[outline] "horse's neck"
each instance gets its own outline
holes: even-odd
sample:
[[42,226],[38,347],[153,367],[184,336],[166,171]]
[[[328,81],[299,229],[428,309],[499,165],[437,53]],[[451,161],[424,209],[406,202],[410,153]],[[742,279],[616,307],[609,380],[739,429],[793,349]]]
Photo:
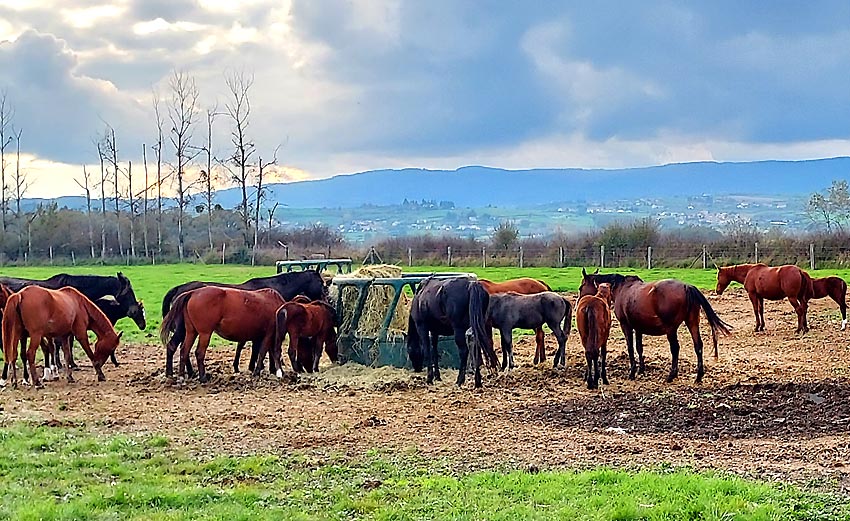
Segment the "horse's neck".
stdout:
[[744,283],[745,279],[752,269],[760,265],[756,264],[735,265],[731,271],[731,279],[739,283]]
[[115,333],[111,323],[104,313],[95,305],[84,296],[81,294],[80,299],[81,305],[85,310],[89,318],[88,323],[88,327],[96,334],[98,338],[111,334],[114,335]]

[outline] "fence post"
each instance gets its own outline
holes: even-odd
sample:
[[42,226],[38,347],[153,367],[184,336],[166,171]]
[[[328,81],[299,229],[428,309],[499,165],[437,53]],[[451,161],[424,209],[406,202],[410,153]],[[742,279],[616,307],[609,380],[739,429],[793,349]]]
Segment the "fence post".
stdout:
[[51,244],[49,247],[49,250],[50,264],[53,265],[53,249]]
[[647,250],[647,265],[648,269],[652,269],[652,247],[648,245]]
[[600,245],[600,268],[604,268],[605,266],[605,250],[604,245]]
[[755,255],[755,263],[758,264],[759,262],[759,244],[756,240],[755,245],[754,253]]
[[523,252],[523,248],[521,245],[519,248],[519,267],[521,268],[525,267],[523,265],[524,263]]
[[564,267],[564,250],[563,246],[559,246],[559,267],[562,268]]
[[408,265],[409,267],[412,266],[412,248],[410,247],[408,247],[408,252],[407,250],[408,258]]
[[482,246],[482,267],[485,268],[486,268],[486,247]]
[[73,250],[71,252],[72,265],[76,266],[75,254]]
[[224,265],[225,263],[226,249],[226,244],[224,241],[222,244],[221,263],[222,264]]
[[448,246],[447,249],[447,256],[448,266],[452,266],[452,250],[451,246]]
[[707,269],[707,250],[706,245],[703,245],[702,250],[702,258],[703,270]]
[[816,266],[814,252],[814,244],[810,242],[809,248],[810,264],[810,268],[812,271],[816,269]]

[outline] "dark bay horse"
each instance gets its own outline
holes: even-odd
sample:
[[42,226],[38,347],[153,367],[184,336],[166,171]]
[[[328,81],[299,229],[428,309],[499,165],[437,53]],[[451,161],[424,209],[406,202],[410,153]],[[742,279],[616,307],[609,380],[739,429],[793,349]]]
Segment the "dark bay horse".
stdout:
[[[276,312],[276,334],[274,346],[280,347],[288,334],[290,339],[288,353],[294,372],[318,372],[323,347],[332,362],[336,362],[338,358],[335,327],[336,313],[333,307],[325,301],[315,301],[307,303],[293,301],[283,304]],[[281,352],[269,354],[277,357],[277,365],[281,367]],[[256,375],[259,370],[258,363],[254,370]],[[308,339],[312,341],[305,344],[303,339]],[[261,351],[260,361],[265,353]]]
[[[496,283],[486,279],[479,279],[479,281],[487,292],[491,295],[509,292],[514,292],[520,294],[529,295],[552,290],[545,282],[530,278],[518,278]],[[545,339],[542,327],[535,328],[536,348],[534,360],[534,364],[543,363],[546,359],[545,346]]]
[[[172,305],[172,301],[178,296],[188,291],[209,286],[247,290],[270,289],[277,291],[284,300],[288,301],[302,294],[311,300],[327,300],[327,288],[323,279],[318,271],[308,270],[307,271],[282,273],[273,276],[253,278],[238,284],[211,282],[194,281],[181,284],[172,288],[164,295],[162,305],[162,316],[165,317]],[[173,363],[173,357],[186,333],[178,325],[167,342],[167,367],[171,367]],[[253,371],[256,358],[259,352],[258,345],[252,349],[251,362],[248,368]],[[244,343],[237,346],[236,356],[234,360],[234,370],[238,373],[238,356],[244,346]],[[188,369],[191,370],[191,362]]]
[[821,278],[812,278],[812,299],[819,299],[829,297],[838,304],[842,318],[841,331],[845,330],[847,323],[846,313],[847,309],[846,299],[847,285],[843,278],[835,276],[830,276]]
[[480,282],[466,277],[446,279],[427,278],[421,283],[412,301],[408,324],[408,353],[414,370],[418,372],[427,367],[427,384],[440,379],[438,351],[438,336],[453,336],[459,352],[460,364],[456,385],[461,385],[465,382],[466,370],[470,352],[465,333],[471,327],[475,341],[472,357],[475,374],[475,387],[482,387],[481,373],[482,351],[485,365],[498,370],[498,359],[486,328],[486,316],[490,297]]
[[780,300],[787,298],[796,312],[798,319],[797,334],[808,332],[807,316],[808,302],[811,298],[812,292],[812,286],[811,279],[807,272],[794,265],[785,265],[777,267],[770,267],[764,264],[741,264],[727,267],[718,267],[716,293],[720,296],[732,281],[743,284],[752,304],[756,321],[755,332],[764,331],[765,327],[764,312],[764,300]]
[[[70,336],[77,339],[93,363],[99,381],[106,380],[101,367],[118,346],[121,334],[116,332],[103,312],[78,290],[70,287],[52,290],[36,286],[29,286],[10,296],[7,301],[2,321],[3,343],[5,362],[3,380],[7,377],[7,370],[11,364],[13,385],[17,385],[17,371],[16,367],[17,349],[23,335],[28,334],[30,340],[24,363],[28,366],[34,385],[41,385],[35,367],[36,352],[45,337],[62,339],[66,360],[66,375],[69,382],[73,381],[70,365]],[[90,346],[87,333],[90,329],[97,337],[94,353]]]
[[[555,356],[555,365],[564,364],[565,348],[571,327],[572,315],[572,306],[568,300],[557,293],[548,291],[527,295],[510,292],[490,295],[487,317],[487,324],[500,331],[502,354],[502,369],[515,368],[512,347],[512,331],[519,328],[540,330],[544,324],[548,325],[557,339],[558,347]],[[487,330],[492,336],[492,328]]]
[[[620,274],[588,274],[582,269],[583,278],[580,288],[580,296],[597,294],[599,283],[606,282],[611,285],[614,301],[614,311],[626,340],[630,364],[629,378],[634,379],[637,372],[642,374],[645,369],[642,335],[660,336],[667,335],[672,357],[671,369],[667,379],[668,384],[678,375],[678,362],[680,347],[677,334],[678,327],[685,323],[692,337],[697,358],[697,373],[696,382],[700,383],[704,374],[703,353],[703,343],[699,332],[700,308],[704,312],[711,328],[715,355],[717,357],[717,333],[730,334],[731,327],[719,318],[704,295],[696,287],[673,278],[645,284],[638,276],[624,276]],[[636,365],[634,353],[636,346],[639,359],[639,370]]]
[[[279,348],[271,345],[275,339],[275,314],[278,308],[284,304],[284,300],[276,290],[266,288],[254,291],[208,286],[183,293],[174,299],[170,309],[163,319],[160,331],[162,342],[167,343],[170,332],[180,330],[184,331],[178,374],[183,377],[187,371],[190,378],[194,372],[188,362],[191,349],[197,338],[196,356],[199,381],[204,382],[210,380],[204,365],[206,351],[213,333],[227,340],[244,343],[250,341],[268,352],[277,353]],[[166,366],[166,377],[174,376],[170,357]],[[277,376],[281,376],[280,367]],[[270,362],[270,370],[274,370]]]
[[597,293],[593,295],[584,295],[579,300],[576,311],[576,324],[585,352],[587,366],[585,373],[585,379],[588,389],[597,389],[601,374],[602,381],[606,385],[610,384],[607,377],[607,345],[612,320],[610,308],[613,302],[610,283],[600,283],[597,287]]

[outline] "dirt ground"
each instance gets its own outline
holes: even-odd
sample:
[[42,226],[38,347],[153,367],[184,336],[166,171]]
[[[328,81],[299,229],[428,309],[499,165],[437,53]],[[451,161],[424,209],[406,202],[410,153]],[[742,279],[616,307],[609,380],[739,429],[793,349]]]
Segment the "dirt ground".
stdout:
[[161,432],[202,454],[303,451],[321,458],[332,453],[356,456],[373,449],[444,456],[472,467],[499,465],[538,468],[597,465],[636,466],[663,463],[721,469],[759,478],[810,482],[850,493],[850,331],[839,331],[840,317],[833,301],[813,301],[809,314],[811,332],[800,339],[795,333],[796,318],[788,302],[766,302],[767,333],[753,333],[753,314],[745,294],[741,290],[708,298],[722,318],[734,326],[734,336],[720,339],[720,357],[711,357],[710,332],[703,321],[707,371],[702,385],[694,384],[695,361],[687,331],[680,330],[682,349],[679,379],[670,385],[664,382],[669,366],[669,350],[664,337],[646,337],[647,372],[635,381],[627,380],[628,363],[622,334],[615,323],[609,345],[609,386],[590,392],[583,386],[583,352],[575,330],[568,341],[568,365],[565,371],[550,368],[555,340],[547,335],[548,364],[532,368],[533,338],[525,336],[516,346],[518,369],[488,378],[482,391],[454,386],[455,372],[446,371],[440,384],[428,387],[421,376],[401,369],[328,366],[317,376],[254,379],[245,373],[231,374],[232,348],[210,351],[213,380],[207,384],[167,381],[162,374],[163,356],[161,346],[126,345],[119,350],[120,368],[104,367],[109,381],[98,384],[90,367],[76,372],[77,383],[51,382],[41,389],[0,390],[0,416],[3,422],[25,419],[52,424],[81,424],[102,432]]

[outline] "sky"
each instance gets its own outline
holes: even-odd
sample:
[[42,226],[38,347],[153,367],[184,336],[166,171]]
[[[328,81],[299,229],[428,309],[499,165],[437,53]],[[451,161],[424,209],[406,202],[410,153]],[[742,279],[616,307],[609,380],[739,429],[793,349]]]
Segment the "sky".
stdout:
[[[190,74],[198,84],[201,111],[229,103],[225,76],[240,71],[253,76],[249,136],[260,154],[270,158],[276,147],[281,180],[311,179],[374,169],[414,167],[451,169],[473,164],[507,168],[561,167],[612,168],[707,160],[730,161],[819,158],[850,154],[850,3],[844,1],[789,2],[671,1],[660,0],[595,2],[468,0],[194,0],[0,0],[0,87],[14,111],[14,129],[22,131],[23,168],[30,176],[29,196],[81,194],[74,180],[85,165],[98,165],[94,142],[108,124],[115,129],[121,157],[140,169],[143,144],[150,145],[156,136],[153,91],[168,105],[168,79],[176,70]],[[231,120],[221,115],[215,121],[214,154],[222,159],[230,155]],[[205,115],[200,115],[194,137],[201,139]]]

